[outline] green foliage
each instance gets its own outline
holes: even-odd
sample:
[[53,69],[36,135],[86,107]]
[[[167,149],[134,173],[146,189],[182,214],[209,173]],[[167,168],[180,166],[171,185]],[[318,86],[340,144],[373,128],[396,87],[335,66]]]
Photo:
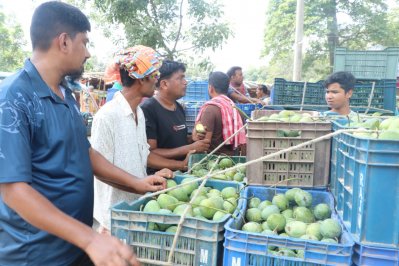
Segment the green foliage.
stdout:
[[183,62],[187,62],[186,67],[186,78],[196,80],[207,80],[209,75],[209,73],[213,71],[215,66],[211,62],[209,57],[201,58],[195,58],[192,56],[185,56],[187,57],[183,57]]
[[253,81],[262,84],[267,82],[270,83],[271,81],[268,74],[268,70],[267,67],[263,66],[259,67],[252,67],[245,71],[245,80],[249,81]]
[[85,65],[85,71],[88,72],[102,72],[106,68],[106,64],[104,62],[100,61],[98,57],[97,56],[92,54],[90,58],[87,61]]
[[94,2],[98,10],[97,14],[103,14],[103,18],[114,25],[123,25],[128,45],[133,45],[140,44],[152,47],[165,56],[172,59],[181,55],[184,51],[193,50],[197,53],[202,53],[205,49],[210,48],[214,50],[222,45],[232,33],[227,23],[222,20],[223,13],[221,4],[216,0],[209,1],[201,0],[108,0],[95,0]]
[[[399,28],[398,9],[388,10],[385,0],[355,0],[351,1],[337,0],[305,0],[304,27],[304,46],[303,71],[303,80],[316,81],[324,78],[328,74],[332,72],[333,62],[333,51],[338,45],[352,49],[366,49],[377,45],[386,46],[398,46],[399,37],[397,33]],[[264,55],[272,57],[269,68],[269,75],[282,74],[274,77],[283,77],[291,80],[293,59],[293,51],[295,36],[295,26],[296,0],[274,0],[269,2],[264,40]],[[278,69],[285,66],[283,70]]]
[[16,23],[12,17],[8,17],[0,10],[0,67],[0,71],[5,71],[12,72],[23,66],[24,59],[29,54],[23,50],[26,43],[24,38],[24,34],[20,25]]

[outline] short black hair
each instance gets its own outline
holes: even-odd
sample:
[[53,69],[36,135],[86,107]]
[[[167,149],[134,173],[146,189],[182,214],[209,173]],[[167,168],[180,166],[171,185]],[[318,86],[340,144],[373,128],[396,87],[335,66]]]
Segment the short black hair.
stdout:
[[160,74],[158,81],[156,85],[158,88],[160,85],[160,83],[162,80],[169,79],[172,75],[180,70],[183,72],[187,71],[186,70],[186,65],[180,62],[169,60],[164,60],[159,70]]
[[339,71],[334,73],[333,73],[327,77],[324,83],[324,87],[326,88],[330,85],[334,83],[336,83],[340,84],[341,88],[343,88],[346,94],[349,90],[353,90],[355,86],[356,82],[356,77],[355,79],[354,75],[349,72],[343,71]]
[[238,66],[234,66],[230,68],[227,72],[228,73],[226,73],[229,78],[230,80],[231,78],[231,77],[235,75],[236,71],[238,70],[242,71],[242,68]]
[[135,81],[135,79],[134,79],[129,76],[129,72],[123,68],[120,68],[120,74],[122,86],[127,87],[129,87],[133,85]]
[[270,94],[266,85],[262,84],[257,85],[259,86],[259,87],[263,92],[263,93],[267,95],[268,94]]
[[218,71],[214,72],[211,72],[209,76],[209,85],[213,86],[218,94],[227,94],[229,86],[229,78],[225,73]]
[[50,1],[42,4],[36,8],[33,15],[30,30],[30,35],[33,49],[40,49],[46,52],[49,48],[52,40],[63,32],[69,34],[72,39],[75,38],[76,34],[86,32],[91,30],[91,26],[87,17],[77,8],[71,5],[57,1]]

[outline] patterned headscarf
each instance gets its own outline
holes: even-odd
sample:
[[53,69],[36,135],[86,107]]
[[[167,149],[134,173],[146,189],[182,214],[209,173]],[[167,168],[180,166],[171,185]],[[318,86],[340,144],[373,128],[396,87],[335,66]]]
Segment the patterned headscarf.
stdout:
[[159,69],[161,65],[161,61],[157,52],[152,49],[152,48],[140,45],[135,46],[121,50],[116,53],[113,61],[107,68],[105,72],[105,81],[120,81],[119,68],[123,68],[128,72],[130,77],[134,79],[141,79],[148,76],[153,75],[157,75]]

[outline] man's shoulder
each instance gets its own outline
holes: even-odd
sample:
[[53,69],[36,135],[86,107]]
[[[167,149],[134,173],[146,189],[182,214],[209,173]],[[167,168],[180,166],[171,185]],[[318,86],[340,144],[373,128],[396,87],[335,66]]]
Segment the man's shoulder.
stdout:
[[34,95],[34,91],[28,77],[25,72],[21,71],[18,72],[4,79],[0,85],[0,99],[11,100],[21,98],[21,96],[32,96]]
[[152,108],[157,105],[157,102],[155,98],[153,97],[149,98],[148,98],[141,103],[140,106],[143,110],[146,110]]
[[220,107],[210,102],[210,103],[205,105],[204,108],[203,112],[205,113],[207,117],[212,117],[214,118],[221,117],[221,112]]
[[121,107],[114,99],[109,102],[108,102],[100,108],[96,114],[95,113],[94,119],[111,119],[119,117],[123,114],[122,113]]

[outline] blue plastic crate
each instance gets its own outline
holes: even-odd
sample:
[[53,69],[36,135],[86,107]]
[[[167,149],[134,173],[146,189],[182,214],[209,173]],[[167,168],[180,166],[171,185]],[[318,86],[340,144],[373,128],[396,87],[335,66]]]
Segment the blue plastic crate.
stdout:
[[188,101],[205,101],[209,100],[208,85],[208,81],[190,81],[187,85],[186,92],[185,96],[181,100]]
[[336,208],[346,227],[358,244],[394,248],[399,248],[399,145],[399,141],[380,140],[363,138],[354,136],[348,133],[343,133],[337,138],[336,151],[336,160],[335,169],[331,176],[332,183],[334,187],[334,193],[337,203]]
[[380,266],[399,266],[399,249],[391,249],[369,246],[364,246],[355,244],[354,248],[354,252],[353,259],[354,265],[361,266],[377,265]]
[[249,117],[251,117],[251,112],[257,109],[261,109],[262,107],[262,105],[260,104],[253,104],[249,103],[251,104],[236,104],[236,107],[240,109],[242,111]]
[[[140,211],[143,206],[151,199],[137,200],[129,204],[124,202],[114,205],[111,210],[111,233],[133,248],[133,250],[140,261],[154,265],[157,261],[167,262],[171,246],[174,238],[174,234],[156,231],[152,231],[148,229],[148,224],[152,222],[175,225],[179,224],[180,216],[171,214],[169,215],[163,215],[155,213],[145,213]],[[221,265],[223,251],[224,225],[229,218],[226,216],[222,221],[214,221],[202,220],[191,217],[186,218],[183,224],[173,259],[173,265],[202,266]],[[208,180],[206,185],[220,190],[226,187],[235,187],[240,190],[243,188],[243,184],[228,182],[221,182],[212,180]],[[235,215],[242,206],[244,201],[240,198]],[[181,176],[176,176],[175,181],[179,184],[185,178]]]
[[186,124],[187,130],[188,128],[188,133],[191,133],[194,127],[196,118],[200,110],[200,109],[204,103],[205,102],[199,101],[195,102],[191,102],[185,103],[185,108]]
[[[338,152],[338,146],[341,142],[342,134],[340,134],[332,137],[331,142],[331,152],[330,173],[330,189],[336,201],[338,197],[338,192],[336,188],[337,176],[337,165],[339,165],[342,160],[342,154]],[[341,117],[331,122],[332,124],[332,131],[336,131],[340,129],[345,129],[349,128],[350,124],[348,124],[348,119],[343,117]]]
[[[236,219],[230,219],[225,226],[225,236],[223,266],[229,266],[233,265],[238,266],[257,265],[255,266],[268,265],[302,266],[315,265],[352,265],[352,254],[354,242],[349,233],[344,228],[341,237],[341,243],[337,244],[328,243],[317,241],[311,241],[295,238],[270,235],[264,235],[256,233],[250,233],[239,230],[243,226],[243,221],[240,217]],[[258,186],[250,186],[245,188],[243,194],[246,199],[252,196],[260,198],[262,200],[271,200],[275,193],[285,193],[286,189],[277,189]],[[271,254],[267,252],[269,246],[273,246],[282,247],[290,249],[299,249],[304,250],[304,258],[297,258],[277,256]],[[334,210],[334,201],[330,193],[311,190],[307,190],[312,194],[313,200],[313,206],[319,203],[325,203],[329,204],[331,209]],[[241,210],[241,216],[245,213],[247,201],[245,201]],[[333,210],[332,217],[339,220],[337,214]]]
[[398,66],[399,54],[399,47],[390,47],[383,50],[375,51],[377,50],[348,50],[347,48],[337,47],[334,54],[334,72],[339,71],[349,71],[358,79],[396,79]]

